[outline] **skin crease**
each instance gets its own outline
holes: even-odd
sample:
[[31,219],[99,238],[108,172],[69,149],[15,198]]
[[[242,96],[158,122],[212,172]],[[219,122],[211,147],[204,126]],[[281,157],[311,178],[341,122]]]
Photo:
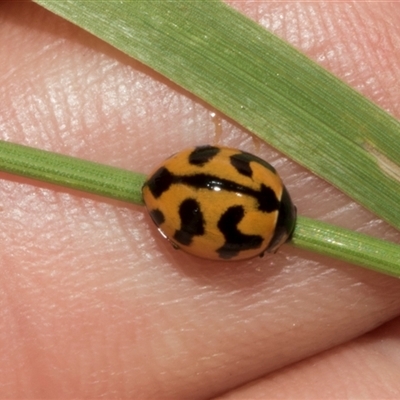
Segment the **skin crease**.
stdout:
[[[59,398],[207,399],[324,398],[398,398],[400,365],[400,284],[399,280],[285,245],[275,256],[234,263],[208,262],[172,250],[158,234],[143,208],[0,173],[0,265],[2,270],[0,287],[0,398]],[[0,138],[146,173],[170,154],[189,146],[208,143],[238,147],[264,158],[277,168],[302,215],[321,219],[400,243],[400,234],[321,180],[256,139],[224,117],[214,118],[212,108],[147,68],[31,2],[0,2],[0,97]],[[399,3],[283,3],[231,1],[232,5],[297,47],[399,119],[400,11]]]

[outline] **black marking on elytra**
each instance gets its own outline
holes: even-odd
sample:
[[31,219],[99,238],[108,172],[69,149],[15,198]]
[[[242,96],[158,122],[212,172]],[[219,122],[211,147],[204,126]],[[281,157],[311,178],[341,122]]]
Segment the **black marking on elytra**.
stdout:
[[296,208],[293,204],[290,197],[288,192],[284,186],[278,215],[278,219],[276,223],[274,234],[268,246],[267,250],[272,252],[277,250],[283,239],[285,236],[289,240],[294,230],[296,218]]
[[229,259],[234,257],[244,250],[256,249],[261,246],[263,239],[260,235],[250,235],[244,234],[238,230],[238,225],[243,218],[245,214],[244,208],[241,205],[229,207],[220,218],[217,225],[219,229],[224,236],[225,240],[225,244],[218,249],[217,252],[222,259]]
[[275,192],[269,187],[268,187],[263,184],[261,184],[260,191],[256,193],[258,194],[257,199],[259,203],[259,210],[269,213],[278,210],[280,203],[276,196]]
[[154,210],[150,210],[149,213],[156,226],[159,226],[165,222],[165,217],[161,210],[157,209],[152,209]]
[[160,197],[164,192],[168,190],[175,179],[175,177],[168,169],[164,167],[160,167],[148,180],[145,185],[147,185],[152,194],[156,199]]
[[250,161],[246,155],[247,154],[241,153],[233,155],[230,158],[231,165],[236,169],[238,173],[247,177],[252,177],[253,173],[252,169],[250,165]]
[[[245,152],[241,151],[243,152],[231,156],[231,160],[234,156],[235,159],[239,159],[242,163],[243,164],[245,163],[250,164],[250,162],[254,162],[260,164],[267,169],[275,174],[276,174],[276,171],[274,167],[264,160],[250,153]],[[242,172],[238,170],[239,174],[240,173]],[[236,168],[236,166],[232,164],[235,168]],[[251,169],[250,166],[249,169]]]
[[205,146],[199,146],[194,149],[190,154],[188,158],[189,164],[194,165],[201,166],[199,167],[203,166],[216,156],[220,151],[220,148],[208,145],[203,145]]
[[269,213],[278,210],[279,206],[279,202],[274,191],[271,188],[261,184],[260,190],[255,190],[246,186],[240,185],[233,181],[222,178],[209,174],[194,174],[192,175],[174,176],[174,183],[181,183],[195,188],[196,189],[222,190],[232,192],[239,193],[250,196],[256,199],[258,203],[258,209],[263,212],[267,212]]
[[189,246],[192,241],[194,236],[199,236],[204,235],[204,229],[205,223],[202,211],[201,212],[200,204],[194,199],[188,198],[181,203],[179,207],[179,214],[181,222],[181,226],[179,230],[176,231],[174,235],[174,239],[179,243],[183,245]]
[[205,189],[219,191],[225,191],[237,193],[253,197],[258,203],[258,210],[269,213],[278,210],[279,206],[279,202],[274,191],[269,187],[261,184],[259,190],[255,190],[246,186],[238,184],[236,182],[210,174],[201,173],[189,175],[175,175],[166,168],[161,167],[152,175],[146,183],[153,196],[157,199],[174,184],[183,184],[191,187],[195,189]]

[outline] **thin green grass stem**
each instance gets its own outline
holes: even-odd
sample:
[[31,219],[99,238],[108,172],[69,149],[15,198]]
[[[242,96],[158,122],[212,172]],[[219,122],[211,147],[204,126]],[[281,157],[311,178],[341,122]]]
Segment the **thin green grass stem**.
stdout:
[[[145,180],[145,175],[118,168],[54,153],[8,142],[0,141],[0,170],[10,173],[87,192],[136,204],[143,204],[141,190],[143,184]],[[295,246],[340,259],[390,275],[400,277],[400,246],[362,234],[303,217],[299,217],[292,241]]]
[[145,175],[118,168],[33,148],[4,141],[0,141],[0,170],[14,174],[83,191],[89,193],[95,194],[132,203],[143,204],[142,199],[141,190],[145,177]]
[[378,239],[367,235],[342,228],[309,218],[299,216],[297,222],[295,231],[292,240],[292,244],[297,247],[342,260],[380,272],[391,276],[400,277],[400,246],[394,243]]

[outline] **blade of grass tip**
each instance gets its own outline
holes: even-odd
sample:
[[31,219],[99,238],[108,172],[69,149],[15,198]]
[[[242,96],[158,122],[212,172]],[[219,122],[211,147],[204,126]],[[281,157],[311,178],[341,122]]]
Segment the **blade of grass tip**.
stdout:
[[8,142],[0,141],[0,170],[14,174],[87,192],[132,203],[143,204],[141,190],[143,184],[145,179],[145,175],[117,168],[50,152]]
[[[0,170],[54,184],[137,204],[143,204],[141,190],[145,179],[144,175],[121,169],[29,147],[0,140]],[[295,246],[344,260],[393,276],[400,276],[400,246],[387,242],[306,218],[299,216],[292,241]]]
[[115,1],[109,2],[36,0],[36,2],[98,36],[112,45],[156,70],[196,95],[270,143],[284,153],[334,185],[396,227],[400,229],[400,156],[400,123],[297,51],[244,16],[217,0],[185,2],[177,1]]

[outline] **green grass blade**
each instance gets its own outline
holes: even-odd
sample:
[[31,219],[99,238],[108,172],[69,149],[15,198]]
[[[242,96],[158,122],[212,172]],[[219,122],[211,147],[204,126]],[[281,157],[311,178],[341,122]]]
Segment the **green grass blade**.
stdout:
[[87,30],[128,54],[153,68],[200,97],[315,173],[322,177],[395,226],[400,229],[400,165],[400,123],[291,47],[250,20],[217,0],[185,2],[177,1],[115,1],[105,2],[66,0],[34,0],[40,4]]
[[400,246],[391,242],[381,240],[359,233],[331,225],[326,223],[303,217],[298,217],[295,231],[291,242],[297,247],[301,248],[336,258],[386,274],[391,276],[400,277]]
[[145,175],[72,157],[62,155],[4,141],[0,141],[0,170],[6,172],[60,185],[71,188],[120,200],[139,204],[143,204],[141,192],[141,188],[145,179]]
[[[33,148],[0,140],[0,170],[87,192],[138,204],[143,204],[142,199],[141,189],[145,180],[145,175],[88,161]],[[389,275],[400,277],[400,246],[351,231],[299,216],[292,241],[295,246],[321,253],[357,264],[380,272]]]

